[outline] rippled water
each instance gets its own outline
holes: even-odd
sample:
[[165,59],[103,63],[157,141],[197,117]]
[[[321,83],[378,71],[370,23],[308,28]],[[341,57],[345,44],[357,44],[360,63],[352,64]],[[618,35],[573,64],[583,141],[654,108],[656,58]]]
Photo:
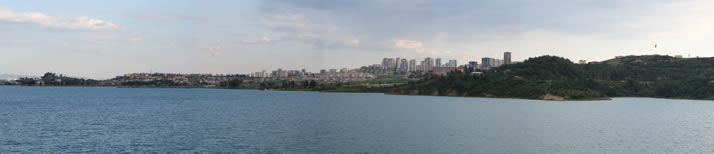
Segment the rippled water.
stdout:
[[575,102],[553,102],[529,100],[412,96],[396,96],[376,94],[330,93],[209,89],[138,89],[75,87],[28,87],[0,86],[0,152],[260,152],[334,152],[409,153],[585,153],[651,153],[656,152],[679,153],[714,153],[714,102],[708,101],[677,100],[638,98],[619,98],[611,101]]

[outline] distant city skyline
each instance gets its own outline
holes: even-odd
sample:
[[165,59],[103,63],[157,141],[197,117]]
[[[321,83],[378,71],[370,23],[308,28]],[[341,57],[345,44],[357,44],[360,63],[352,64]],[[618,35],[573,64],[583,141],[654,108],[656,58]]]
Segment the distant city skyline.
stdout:
[[194,1],[187,0],[63,1],[40,0],[36,1],[0,1],[0,36],[0,54],[4,58],[0,62],[0,74],[40,75],[50,71],[72,76],[104,79],[127,73],[145,72],[235,74],[245,74],[263,70],[296,70],[305,69],[314,72],[324,69],[356,68],[379,63],[384,57],[399,58],[394,64],[418,64],[427,57],[441,58],[438,63],[443,65],[454,59],[462,66],[489,57],[502,60],[504,52],[513,52],[511,60],[516,61],[543,55],[561,56],[579,64],[579,60],[600,61],[623,55],[635,55],[654,54],[710,57],[714,55],[714,8],[714,1],[700,0],[631,0],[572,1],[552,0],[537,1],[433,0],[399,1],[387,0],[346,0],[342,1],[312,0],[296,1],[292,0]]

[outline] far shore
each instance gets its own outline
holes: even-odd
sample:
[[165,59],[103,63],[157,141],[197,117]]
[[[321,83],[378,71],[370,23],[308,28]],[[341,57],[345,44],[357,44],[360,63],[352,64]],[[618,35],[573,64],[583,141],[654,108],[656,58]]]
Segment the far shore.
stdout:
[[[506,97],[489,97],[467,96],[457,96],[435,95],[419,95],[401,94],[389,92],[370,92],[364,91],[342,90],[322,90],[300,89],[262,89],[240,88],[230,88],[208,87],[161,87],[143,86],[139,87],[127,86],[53,86],[37,86],[15,85],[0,85],[1,86],[7,86],[30,87],[95,87],[118,88],[135,88],[142,89],[146,88],[149,89],[156,88],[160,89],[165,88],[169,89],[173,88],[178,89],[214,89],[237,90],[244,90],[267,91],[291,91],[314,92],[337,93],[381,93],[387,95],[414,96],[425,96],[448,97],[473,98],[493,98],[512,99],[535,100],[547,101],[560,102],[558,101],[567,102],[572,101],[572,102],[595,101],[609,101],[614,98],[608,97],[592,98],[570,99],[559,99],[555,100],[551,99],[538,99],[528,98]],[[683,100],[714,101],[714,100],[702,99],[675,98],[644,97],[613,97],[616,98],[645,98],[660,99]]]

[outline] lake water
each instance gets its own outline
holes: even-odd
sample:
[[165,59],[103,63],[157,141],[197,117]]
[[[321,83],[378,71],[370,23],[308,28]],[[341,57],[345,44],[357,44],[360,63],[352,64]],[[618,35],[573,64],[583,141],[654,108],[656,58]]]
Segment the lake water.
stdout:
[[136,89],[81,87],[32,87],[0,86],[0,152],[246,152],[250,153],[287,152],[301,152],[440,153],[683,153],[714,153],[714,101],[703,101],[638,98],[618,98],[611,101],[567,102],[553,102],[532,100],[385,95],[381,94],[336,93],[208,89]]

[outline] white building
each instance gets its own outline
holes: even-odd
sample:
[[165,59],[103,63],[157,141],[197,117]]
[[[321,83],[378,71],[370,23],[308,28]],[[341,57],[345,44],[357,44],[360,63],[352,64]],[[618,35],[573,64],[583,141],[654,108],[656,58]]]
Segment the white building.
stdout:
[[408,69],[410,68],[409,61],[408,63],[407,59],[401,59],[399,70],[401,72],[406,72],[410,71]]
[[416,61],[415,59],[411,59],[410,61],[409,59],[409,64],[408,68],[409,66],[408,71],[411,72],[416,72],[417,64],[416,66]]
[[424,71],[427,72],[433,71],[433,70],[435,63],[434,59],[430,58],[432,57],[427,57],[425,60],[424,67]]
[[448,64],[450,65],[445,67],[457,67],[458,65],[457,60],[453,59],[451,60],[449,60]]

